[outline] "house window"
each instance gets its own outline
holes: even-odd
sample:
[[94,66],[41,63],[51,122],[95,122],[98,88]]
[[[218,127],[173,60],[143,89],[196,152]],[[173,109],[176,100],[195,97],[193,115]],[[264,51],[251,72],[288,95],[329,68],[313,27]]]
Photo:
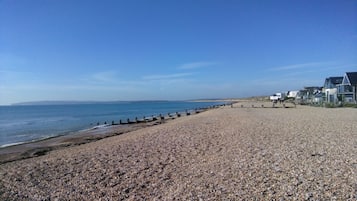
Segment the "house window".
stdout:
[[346,92],[344,93],[349,92],[353,92],[352,87],[352,86],[347,85],[343,85],[343,92]]

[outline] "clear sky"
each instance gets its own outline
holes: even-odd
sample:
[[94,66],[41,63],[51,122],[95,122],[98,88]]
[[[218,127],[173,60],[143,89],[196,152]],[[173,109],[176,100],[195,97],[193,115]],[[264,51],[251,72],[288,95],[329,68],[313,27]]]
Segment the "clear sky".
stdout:
[[357,71],[357,0],[351,0],[204,0],[79,0],[0,0],[0,104],[9,104],[17,102],[45,100],[145,100],[152,99],[177,100],[207,98],[229,98],[259,95],[268,95],[275,92],[300,89],[306,86],[322,86],[326,77],[333,76],[343,76],[344,72]]

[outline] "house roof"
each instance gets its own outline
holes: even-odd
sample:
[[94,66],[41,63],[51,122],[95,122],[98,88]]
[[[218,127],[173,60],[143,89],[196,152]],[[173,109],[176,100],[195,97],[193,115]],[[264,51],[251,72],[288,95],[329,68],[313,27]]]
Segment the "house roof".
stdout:
[[351,85],[357,85],[357,72],[346,72],[346,76],[347,76],[349,81]]
[[340,84],[342,83],[343,79],[343,77],[328,77],[330,78],[326,78],[325,82],[327,83],[330,82],[330,83],[335,85]]

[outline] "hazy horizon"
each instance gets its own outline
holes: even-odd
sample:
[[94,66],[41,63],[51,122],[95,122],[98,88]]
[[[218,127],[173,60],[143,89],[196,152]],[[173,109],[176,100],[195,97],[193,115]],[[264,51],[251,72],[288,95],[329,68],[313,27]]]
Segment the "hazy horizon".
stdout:
[[234,98],[208,98],[206,99],[198,99],[178,100],[130,100],[121,100],[105,101],[85,100],[81,101],[65,100],[43,100],[35,101],[23,102],[19,102],[13,103],[9,105],[0,105],[0,106],[27,105],[45,105],[64,104],[90,104],[105,103],[103,104],[110,103],[117,103],[136,102],[181,102],[200,101],[222,101],[232,99]]

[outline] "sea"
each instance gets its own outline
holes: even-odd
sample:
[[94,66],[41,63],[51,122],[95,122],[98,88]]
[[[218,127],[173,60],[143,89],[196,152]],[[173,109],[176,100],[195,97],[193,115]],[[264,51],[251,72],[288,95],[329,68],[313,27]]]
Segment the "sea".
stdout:
[[119,121],[126,122],[128,118],[131,119],[155,116],[166,115],[169,113],[182,112],[199,108],[205,108],[217,105],[224,104],[224,102],[208,102],[174,101],[129,101],[127,102],[101,103],[62,104],[54,105],[22,105],[0,106],[0,147],[5,147],[18,144],[30,142],[63,135],[70,135],[79,131],[93,128],[99,125],[112,124],[112,122],[119,123]]

